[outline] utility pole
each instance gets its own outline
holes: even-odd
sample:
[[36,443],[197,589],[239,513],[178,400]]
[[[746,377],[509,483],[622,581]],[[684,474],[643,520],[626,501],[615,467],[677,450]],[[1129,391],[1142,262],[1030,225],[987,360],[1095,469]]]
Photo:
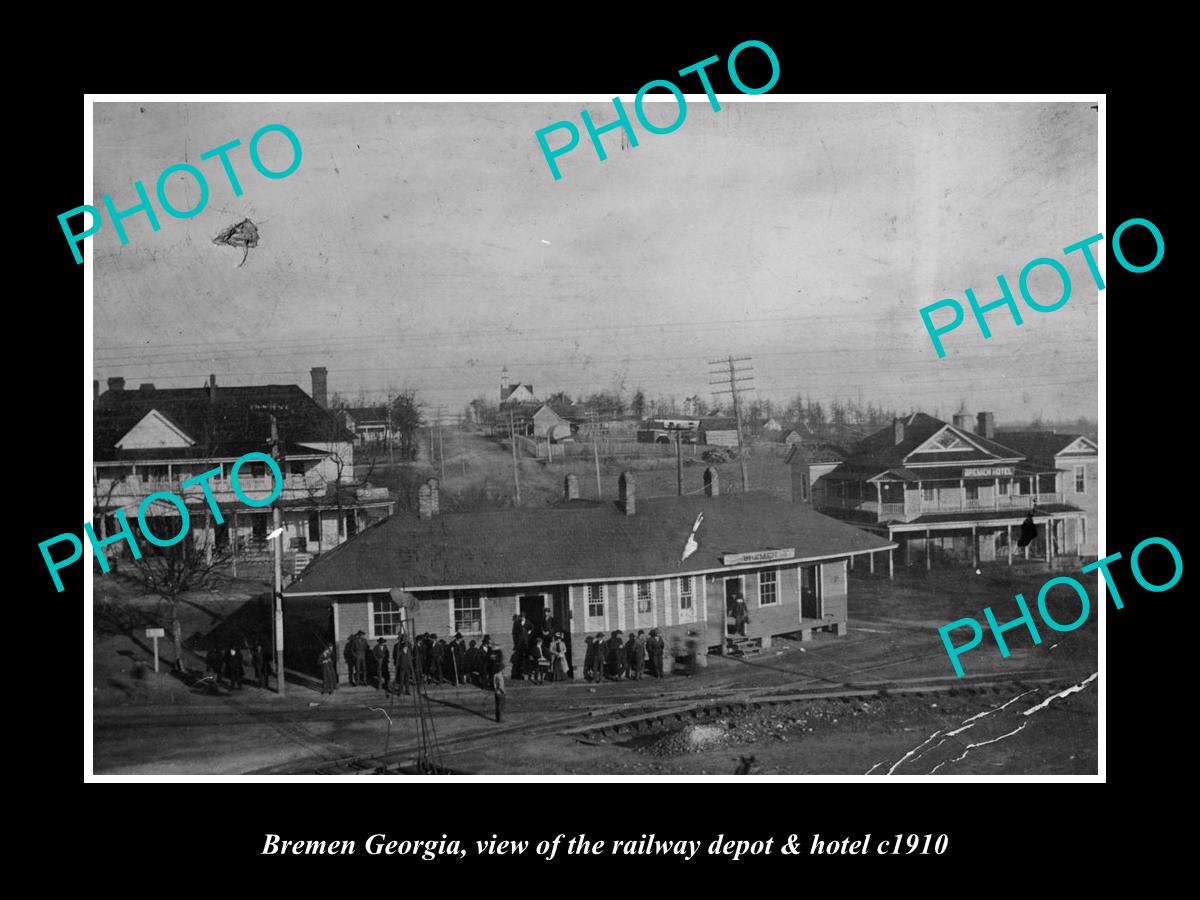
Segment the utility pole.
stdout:
[[[274,580],[272,625],[277,692],[281,697],[286,695],[286,680],[284,676],[282,570],[283,534],[283,520],[281,506],[283,492],[281,487],[280,494],[272,505],[273,532],[277,532],[273,540],[274,550]],[[278,466],[281,473],[286,473],[286,467],[279,436],[278,421],[273,413],[270,417],[271,437],[271,453]]]
[[445,482],[445,470],[444,447],[442,435],[442,423],[443,407],[439,406],[437,409],[437,422],[438,450],[441,480]]
[[513,412],[510,408],[509,414],[510,434],[510,441],[512,450],[514,473],[514,480],[516,495],[516,505],[520,505],[521,501],[519,480],[518,463],[518,459]]
[[589,415],[592,425],[592,439],[594,455],[595,470],[597,489],[597,500],[603,499],[602,492],[600,468],[598,453],[598,429],[599,423],[598,414],[593,410],[589,410]]
[[392,406],[392,396],[389,390],[387,395],[386,418],[386,437],[389,454],[389,466],[394,469],[395,462],[394,457],[394,437],[392,425],[392,417],[393,413]]
[[[753,367],[736,368],[735,363],[741,361],[750,361],[752,357],[741,357],[735,358],[730,355],[724,360],[709,361],[710,366],[718,366],[716,370],[710,371],[710,375],[722,374],[722,378],[709,384],[729,385],[727,390],[712,391],[714,395],[729,393],[732,397],[736,425],[743,493],[748,491],[749,487],[742,432],[742,425],[739,398],[739,392],[748,388],[738,386],[739,382],[753,382],[752,374],[739,377],[739,373],[753,372]],[[723,370],[727,370],[727,377],[725,377]]]
[[464,439],[465,423],[461,414],[459,415],[459,435],[460,460],[462,468],[462,474],[465,479],[466,476],[466,465]]
[[677,426],[675,429],[675,440],[677,479],[677,496],[683,496],[682,458],[681,457],[681,431]]

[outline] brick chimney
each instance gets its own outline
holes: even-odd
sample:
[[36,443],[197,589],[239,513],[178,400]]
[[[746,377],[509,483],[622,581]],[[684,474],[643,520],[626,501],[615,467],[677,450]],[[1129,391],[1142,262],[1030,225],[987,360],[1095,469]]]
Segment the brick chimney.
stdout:
[[312,397],[320,407],[327,408],[327,367],[314,367],[311,369],[312,391]]
[[977,423],[976,434],[989,439],[994,439],[995,432],[994,413],[990,412],[979,412],[977,415]]
[[120,391],[124,390],[125,382],[124,378],[120,377],[111,377],[107,379],[107,387],[109,391]]
[[152,383],[141,383],[139,386],[139,390],[145,392],[154,391],[156,386]]
[[626,471],[621,473],[618,484],[620,505],[626,515],[631,517],[636,511],[636,480],[633,471]]
[[706,497],[714,497],[719,496],[719,472],[712,466],[707,466],[703,474],[704,492]]
[[567,474],[564,479],[564,500],[570,501],[579,499],[579,485],[578,476],[574,474]]
[[956,413],[953,417],[953,426],[970,433],[972,430],[970,423],[971,418],[969,414],[963,413]]
[[428,519],[437,515],[439,511],[439,483],[437,478],[431,477],[420,486],[418,493],[418,513],[420,518]]
[[905,424],[903,419],[899,418],[894,418],[893,423],[893,434],[894,444],[897,445],[901,444],[905,438]]
[[207,386],[210,402],[214,402],[217,398],[217,383],[215,374],[210,374],[210,378]]

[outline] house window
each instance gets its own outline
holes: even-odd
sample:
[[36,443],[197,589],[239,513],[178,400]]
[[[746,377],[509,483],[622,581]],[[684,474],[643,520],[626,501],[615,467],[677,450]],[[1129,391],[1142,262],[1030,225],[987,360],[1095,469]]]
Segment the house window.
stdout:
[[965,484],[965,497],[969,500],[977,500],[979,497],[979,488],[978,483],[971,483],[969,482]]
[[308,513],[308,541],[320,541],[320,513],[316,511]]
[[810,488],[808,473],[802,472],[800,476],[801,481],[800,482],[800,499],[803,501],[808,501]]
[[266,542],[268,520],[268,516],[264,515],[257,515],[252,517],[252,540],[256,543],[261,544]]
[[371,603],[372,623],[372,637],[384,637],[397,635],[403,632],[404,610],[386,594],[372,595]]
[[587,616],[591,618],[604,618],[604,589],[602,584],[589,584],[587,587]]
[[1074,466],[1075,486],[1075,493],[1079,494],[1086,493],[1086,467],[1082,465]]
[[459,591],[454,593],[453,606],[453,616],[454,630],[463,634],[483,634],[483,624],[482,599],[477,591]]
[[339,513],[337,517],[338,525],[338,533],[339,537],[343,537],[345,534],[345,516]]
[[636,612],[640,614],[646,614],[651,612],[652,604],[651,585],[649,581],[641,581],[637,583],[636,608]]
[[161,482],[168,480],[169,474],[169,470],[167,465],[148,465],[139,467],[142,483]]
[[759,573],[759,606],[775,605],[778,601],[777,588],[778,570],[767,570]]
[[679,592],[679,607],[681,611],[684,611],[693,609],[693,589],[691,577],[683,577],[678,580]]
[[358,529],[357,516],[357,511],[350,511],[346,513],[346,526],[349,537],[354,537],[357,533]]
[[288,462],[288,471],[290,475],[303,477],[305,473],[305,463],[302,461],[294,460]]
[[1002,480],[998,482],[998,489],[999,495],[1004,496],[1009,495],[1010,482],[1006,480]]
[[1019,495],[1028,495],[1030,492],[1029,478],[1022,478],[1017,481]]
[[923,499],[927,502],[935,502],[937,495],[937,488],[929,486],[925,486],[923,489]]

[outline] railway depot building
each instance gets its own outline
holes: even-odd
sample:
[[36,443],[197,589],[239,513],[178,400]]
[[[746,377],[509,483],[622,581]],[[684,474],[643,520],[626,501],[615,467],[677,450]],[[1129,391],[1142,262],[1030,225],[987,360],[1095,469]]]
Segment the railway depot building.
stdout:
[[[362,629],[373,644],[381,637],[390,641],[408,627],[444,637],[458,632],[476,642],[486,634],[509,656],[514,615],[522,611],[537,630],[547,609],[562,626],[573,666],[581,665],[586,636],[658,628],[669,648],[682,652],[689,639],[710,650],[723,651],[735,627],[730,608],[735,594],[743,595],[749,616],[744,641],[768,647],[773,636],[799,632],[804,639],[820,628],[844,635],[847,617],[847,563],[850,556],[891,550],[893,543],[764,492],[721,496],[716,471],[709,469],[704,496],[637,498],[634,473],[622,474],[618,502],[579,500],[576,475],[566,476],[563,499],[551,506],[440,514],[436,478],[421,486],[417,513],[398,513],[316,560],[284,593],[287,598],[326,598],[332,609],[334,639],[340,647],[347,637]],[[682,558],[693,529],[697,549]]]
[[[792,461],[793,493],[797,500],[810,498],[816,509],[899,543],[898,558],[903,565],[930,568],[936,562],[977,565],[989,562],[1012,563],[1014,558],[1042,560],[1050,564],[1064,556],[1077,557],[1095,553],[1095,444],[1076,435],[1059,440],[1012,438],[1022,449],[1006,445],[1007,435],[995,435],[992,413],[979,413],[973,430],[966,415],[956,415],[953,425],[923,413],[913,413],[863,439],[837,467],[819,467],[798,454]],[[1038,539],[1024,548],[1017,548],[1022,522],[1031,514],[1038,529]],[[1076,498],[1083,499],[1093,497],[1086,506],[1075,505]]]

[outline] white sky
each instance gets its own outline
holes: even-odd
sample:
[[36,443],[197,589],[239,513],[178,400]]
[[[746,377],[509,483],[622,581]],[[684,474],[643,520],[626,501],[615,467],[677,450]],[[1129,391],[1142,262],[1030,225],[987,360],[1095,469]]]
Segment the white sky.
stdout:
[[[678,398],[710,391],[707,360],[722,354],[752,355],[758,393],[781,402],[799,391],[825,401],[837,396],[950,415],[964,399],[969,410],[994,410],[998,421],[1097,417],[1097,291],[1078,253],[1064,260],[1060,248],[1097,232],[1096,113],[1088,104],[873,104],[723,103],[715,113],[701,94],[676,132],[656,137],[637,127],[638,147],[621,150],[618,131],[603,136],[609,159],[599,162],[584,131],[578,148],[559,159],[563,180],[553,181],[533,134],[560,118],[580,124],[581,103],[95,104],[95,202],[110,192],[118,209],[137,203],[131,182],[141,178],[149,193],[164,167],[188,160],[207,174],[211,193],[206,210],[184,221],[159,212],[159,233],[140,214],[125,221],[130,243],[122,248],[109,222],[94,238],[96,378],[197,387],[214,371],[220,384],[296,383],[309,390],[311,366],[329,367],[329,389],[347,396],[410,385],[454,414],[477,393],[495,395],[502,366],[541,395],[624,387]],[[1000,297],[995,275],[1005,273],[1015,293],[1021,266],[1040,255],[1064,261],[1075,283],[1070,303],[1054,313],[1036,313],[1017,300],[1026,322],[1018,328],[1003,309],[989,315],[994,337],[985,342],[971,318],[944,339],[949,355],[938,360],[917,309],[973,287],[982,302]],[[264,179],[248,161],[248,140],[260,126],[279,121],[294,129],[304,149],[301,167],[285,180]],[[241,250],[211,244],[212,236],[246,216],[259,225],[260,243],[240,269]],[[243,142],[231,155],[245,194],[235,199],[217,160],[199,162],[200,153],[234,138]],[[283,169],[291,153],[277,133],[262,143],[266,165]],[[167,189],[177,207],[195,203],[195,183],[178,174]],[[1056,277],[1031,281],[1043,303],[1059,296]],[[612,105],[589,103],[596,123],[612,121]],[[664,124],[674,116],[673,101],[650,116]]]

